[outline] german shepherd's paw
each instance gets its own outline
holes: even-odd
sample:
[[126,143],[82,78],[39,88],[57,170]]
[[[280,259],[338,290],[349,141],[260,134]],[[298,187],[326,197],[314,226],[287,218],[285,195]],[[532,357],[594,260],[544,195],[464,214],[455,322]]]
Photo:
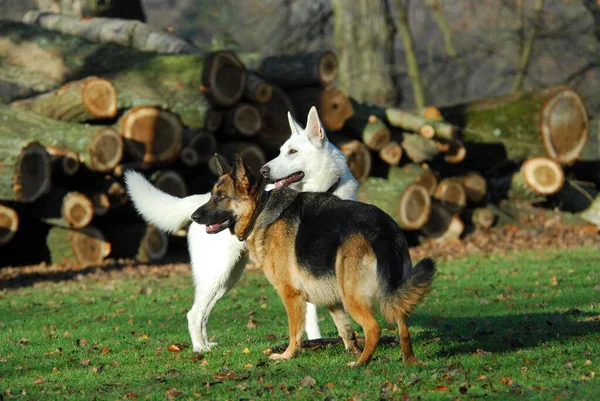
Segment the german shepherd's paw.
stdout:
[[291,359],[295,356],[291,354],[286,354],[285,352],[280,354],[278,353],[274,353],[269,355],[269,359],[274,360],[284,360]]
[[354,368],[359,367],[365,365],[362,363],[357,362],[359,361],[352,361],[354,362],[350,362],[346,363],[347,366],[351,368]]

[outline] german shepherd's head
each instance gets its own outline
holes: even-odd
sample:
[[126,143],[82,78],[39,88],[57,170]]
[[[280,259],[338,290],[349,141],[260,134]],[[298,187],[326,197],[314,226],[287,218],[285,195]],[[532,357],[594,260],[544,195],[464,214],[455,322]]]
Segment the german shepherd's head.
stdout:
[[236,154],[234,166],[230,166],[222,156],[216,154],[216,164],[219,177],[211,192],[211,197],[209,201],[194,212],[191,218],[196,223],[206,225],[206,233],[215,234],[227,229],[237,236],[240,241],[244,241],[251,232],[256,216],[258,201],[263,191],[266,182],[261,178],[257,178],[243,162],[240,156]]

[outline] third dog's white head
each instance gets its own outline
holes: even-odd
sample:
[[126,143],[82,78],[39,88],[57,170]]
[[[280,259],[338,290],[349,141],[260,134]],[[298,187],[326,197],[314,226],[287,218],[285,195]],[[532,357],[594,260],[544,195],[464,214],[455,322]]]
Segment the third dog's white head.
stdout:
[[308,113],[306,129],[301,127],[288,111],[288,118],[291,130],[291,136],[280,148],[280,154],[261,168],[261,174],[277,188],[284,186],[290,186],[298,191],[307,190],[307,187],[321,187],[338,178],[341,170],[346,168],[346,162],[343,155],[329,142],[315,107],[313,106]]

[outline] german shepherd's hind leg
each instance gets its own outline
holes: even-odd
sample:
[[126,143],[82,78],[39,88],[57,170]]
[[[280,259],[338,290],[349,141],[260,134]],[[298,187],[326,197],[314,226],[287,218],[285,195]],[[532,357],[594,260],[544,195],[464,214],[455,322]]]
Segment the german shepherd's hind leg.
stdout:
[[349,317],[342,304],[337,304],[329,307],[329,311],[338,331],[338,332],[344,343],[346,349],[349,353],[358,355],[361,351],[357,343],[351,324]]
[[348,366],[355,367],[367,364],[370,360],[378,344],[381,333],[381,328],[373,315],[371,306],[367,299],[361,299],[356,296],[347,294],[344,300],[344,304],[348,312],[353,319],[362,326],[365,337],[365,342],[362,353],[357,361],[348,363]]
[[407,364],[411,365],[417,363],[417,360],[414,354],[408,325],[406,321],[407,316],[401,315],[398,319],[397,323],[399,332],[399,337],[402,353],[403,361]]
[[285,288],[280,293],[283,302],[288,316],[289,336],[289,343],[287,349],[281,354],[275,353],[270,355],[269,358],[275,360],[290,359],[296,356],[301,350],[304,327],[306,302],[295,289],[294,289],[285,284]]

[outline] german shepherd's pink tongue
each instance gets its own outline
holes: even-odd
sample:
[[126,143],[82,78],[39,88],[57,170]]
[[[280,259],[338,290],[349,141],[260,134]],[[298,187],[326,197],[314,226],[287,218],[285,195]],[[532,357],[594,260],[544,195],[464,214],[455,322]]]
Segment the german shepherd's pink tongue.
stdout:
[[226,222],[212,224],[210,225],[206,225],[206,231],[207,233],[211,233],[219,231],[223,225],[224,225],[229,221],[224,221]]

